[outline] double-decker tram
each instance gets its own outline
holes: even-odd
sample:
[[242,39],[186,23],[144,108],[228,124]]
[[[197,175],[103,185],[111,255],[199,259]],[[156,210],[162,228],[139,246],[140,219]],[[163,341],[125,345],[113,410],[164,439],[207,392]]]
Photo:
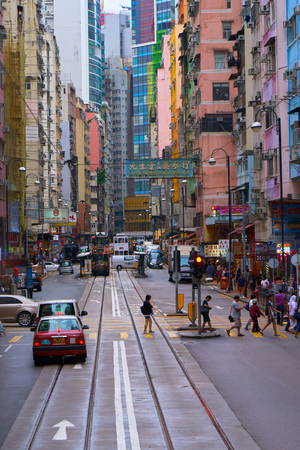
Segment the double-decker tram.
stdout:
[[96,236],[92,237],[92,275],[96,276],[99,275],[109,275],[110,268],[109,259],[109,239],[107,235]]

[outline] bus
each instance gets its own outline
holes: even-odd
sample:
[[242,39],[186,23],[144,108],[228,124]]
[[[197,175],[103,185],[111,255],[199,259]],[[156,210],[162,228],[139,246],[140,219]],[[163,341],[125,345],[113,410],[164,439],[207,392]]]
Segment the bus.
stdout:
[[92,237],[92,275],[96,276],[99,275],[109,275],[110,270],[109,257],[109,239],[107,235],[100,235]]
[[79,245],[76,243],[72,243],[70,244],[65,244],[64,247],[64,251],[65,259],[74,262],[76,261],[76,257],[79,252]]

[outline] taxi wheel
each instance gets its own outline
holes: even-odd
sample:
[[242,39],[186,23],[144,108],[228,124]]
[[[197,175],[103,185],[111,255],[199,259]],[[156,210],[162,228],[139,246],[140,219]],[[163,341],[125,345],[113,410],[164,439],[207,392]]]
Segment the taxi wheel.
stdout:
[[86,362],[87,355],[86,351],[82,356],[81,354],[79,358],[81,363],[82,361],[83,363]]
[[34,362],[36,366],[38,366],[42,364],[42,362],[43,358],[38,356],[33,356]]
[[32,322],[32,318],[30,313],[26,312],[22,312],[18,315],[17,319],[17,323],[18,321],[19,325],[23,327],[30,326]]

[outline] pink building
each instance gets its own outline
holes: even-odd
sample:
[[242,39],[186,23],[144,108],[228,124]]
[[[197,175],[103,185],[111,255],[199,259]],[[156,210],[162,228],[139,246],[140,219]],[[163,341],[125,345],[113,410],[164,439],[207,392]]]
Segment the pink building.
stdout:
[[[229,216],[213,217],[211,208],[220,205],[228,206],[228,168],[226,164],[226,154],[230,160],[230,182],[231,188],[236,185],[235,156],[235,144],[231,134],[233,127],[233,112],[232,103],[236,93],[232,81],[228,81],[233,69],[227,65],[232,52],[232,43],[227,39],[241,28],[241,18],[239,14],[241,10],[241,2],[230,2],[222,0],[204,0],[196,6],[192,15],[193,35],[190,42],[196,42],[192,63],[195,68],[194,83],[194,94],[192,99],[196,113],[195,118],[195,134],[194,153],[203,161],[196,175],[196,215],[195,222],[198,241],[208,244],[218,243],[218,239],[227,238]],[[215,166],[211,166],[207,163],[212,154],[216,161]]]
[[170,52],[168,45],[170,39],[170,35],[164,35],[161,42],[162,50],[162,59],[163,63],[161,67],[157,69],[157,76],[156,80],[157,86],[157,121],[158,125],[157,136],[158,137],[157,144],[157,157],[162,159],[163,150],[166,146],[170,146],[171,142],[171,131],[169,127],[171,120],[171,113],[170,108],[171,99],[169,85],[170,87],[170,74],[169,70]]
[[[0,86],[0,249],[1,253],[0,256],[0,260],[4,258],[2,253],[5,249],[6,211],[6,176],[5,172],[4,149],[5,142],[4,137],[4,91],[3,74],[0,74],[1,79]],[[2,2],[0,2],[0,65],[3,64],[3,40],[6,36],[5,29],[3,25]]]

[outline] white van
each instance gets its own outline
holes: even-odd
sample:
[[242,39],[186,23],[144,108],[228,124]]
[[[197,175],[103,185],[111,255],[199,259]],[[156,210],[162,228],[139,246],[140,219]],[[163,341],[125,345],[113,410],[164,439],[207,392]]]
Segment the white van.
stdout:
[[137,255],[112,255],[111,258],[111,269],[115,268],[118,270],[122,270],[122,268],[135,268],[135,264],[139,262],[139,256]]

